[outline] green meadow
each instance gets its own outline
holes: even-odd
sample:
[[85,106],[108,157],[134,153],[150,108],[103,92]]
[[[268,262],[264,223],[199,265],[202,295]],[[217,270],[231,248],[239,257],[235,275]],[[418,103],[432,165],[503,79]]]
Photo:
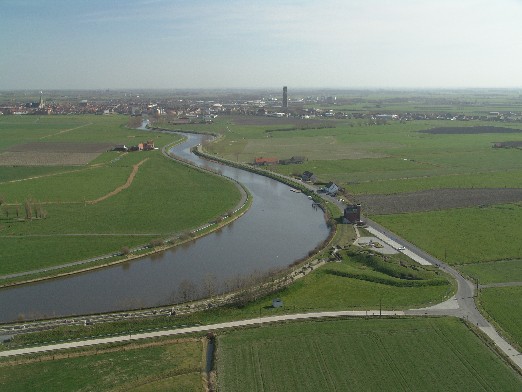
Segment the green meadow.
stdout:
[[429,212],[374,216],[373,219],[439,259],[454,265],[500,260],[515,259],[522,257],[522,244],[519,240],[522,223],[522,206],[518,204],[507,204],[480,208],[462,208]]
[[[1,167],[0,195],[2,202],[0,213],[0,245],[3,257],[0,263],[0,275],[32,270],[120,251],[124,247],[148,244],[151,240],[180,234],[219,217],[238,203],[240,196],[234,184],[218,177],[179,164],[163,156],[159,150],[130,153],[104,152],[88,164],[71,167]],[[127,118],[123,116],[22,117],[6,116],[0,120],[0,131],[3,148],[26,142],[40,141],[43,134],[46,141],[83,143],[102,142],[131,145],[152,138],[158,148],[179,140],[178,136],[132,130],[125,127]],[[111,195],[128,181],[134,166],[141,163],[129,187]],[[31,217],[26,216],[27,202],[31,207]]]
[[473,334],[458,319],[355,319],[328,321],[288,323],[228,332],[218,336],[217,355],[217,372],[219,391],[250,391],[259,390],[282,391],[307,391],[330,390],[355,391],[367,390],[406,391],[442,391],[447,390],[470,391],[519,391],[522,387],[522,379],[493,352],[486,348],[481,340]]
[[510,287],[493,287],[480,290],[479,303],[489,317],[493,319],[495,324],[500,327],[500,330],[517,349],[522,351],[522,311],[522,286],[514,286]]
[[204,368],[202,340],[188,340],[177,342],[161,342],[151,345],[141,343],[111,348],[107,347],[95,348],[78,352],[61,352],[39,356],[31,360],[21,359],[0,363],[0,385],[3,391],[25,391],[37,389],[44,391],[104,391],[108,390],[169,391],[201,391],[203,383],[201,373]]
[[[321,182],[333,181],[345,187],[350,194],[381,194],[411,192],[427,189],[481,187],[521,187],[522,162],[519,149],[492,149],[493,142],[522,140],[522,133],[444,134],[433,134],[418,132],[434,128],[456,126],[464,127],[483,126],[508,127],[522,130],[521,124],[500,124],[480,121],[458,122],[441,120],[400,122],[391,121],[383,125],[369,125],[361,120],[321,120],[330,127],[320,128],[319,124],[310,123],[309,129],[292,129],[293,125],[244,125],[235,117],[222,116],[213,124],[175,126],[179,128],[202,130],[223,134],[223,139],[206,147],[209,151],[234,161],[252,162],[257,156],[274,157],[281,159],[293,156],[305,156],[308,160],[302,165],[278,165],[269,168],[284,174],[299,174],[306,170],[314,172]],[[273,131],[287,127],[289,131]]]
[[480,284],[486,284],[510,282],[522,282],[522,259],[516,259],[514,260],[504,260],[472,264],[467,264],[458,266],[458,269],[466,275],[478,280]]

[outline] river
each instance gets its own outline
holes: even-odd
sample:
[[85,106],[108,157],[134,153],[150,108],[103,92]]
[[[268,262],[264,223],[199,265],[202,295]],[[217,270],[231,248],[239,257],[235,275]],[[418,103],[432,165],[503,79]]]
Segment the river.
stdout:
[[71,276],[8,288],[0,289],[0,322],[11,322],[20,318],[31,319],[91,314],[166,305],[179,300],[181,285],[201,289],[205,281],[211,281],[217,287],[222,289],[235,278],[248,276],[254,273],[264,273],[272,269],[286,267],[296,260],[305,256],[328,236],[328,229],[321,210],[312,208],[312,201],[302,194],[291,192],[288,186],[263,176],[204,160],[191,153],[189,148],[203,142],[208,136],[191,134],[186,134],[187,140],[171,149],[172,153],[202,167],[210,167],[243,184],[253,196],[253,203],[249,211],[240,218],[222,229],[188,244],[159,253],[113,266]]

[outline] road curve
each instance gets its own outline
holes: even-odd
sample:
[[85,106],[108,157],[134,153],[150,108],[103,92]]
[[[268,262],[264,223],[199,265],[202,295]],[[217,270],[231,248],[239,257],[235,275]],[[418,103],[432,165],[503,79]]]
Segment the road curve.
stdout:
[[405,315],[452,316],[462,318],[473,324],[491,339],[497,348],[506,355],[519,370],[522,370],[522,355],[512,346],[497,332],[493,326],[480,312],[475,303],[475,293],[476,285],[462,276],[457,270],[438,259],[432,256],[403,239],[371,220],[366,218],[365,220],[370,228],[380,233],[385,238],[387,237],[391,242],[395,242],[406,248],[411,252],[415,254],[415,257],[420,258],[450,274],[457,281],[457,292],[454,297],[442,304],[439,304],[432,307],[405,311]]

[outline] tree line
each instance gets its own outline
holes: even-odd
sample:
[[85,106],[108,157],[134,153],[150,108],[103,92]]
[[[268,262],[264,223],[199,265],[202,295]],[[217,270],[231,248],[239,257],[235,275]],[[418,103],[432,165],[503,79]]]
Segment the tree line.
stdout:
[[4,196],[0,196],[0,207],[4,215],[7,220],[12,219],[20,220],[21,219],[29,220],[36,219],[43,219],[47,218],[48,214],[46,210],[42,206],[42,204],[31,198],[27,199],[22,203],[15,203],[7,204]]

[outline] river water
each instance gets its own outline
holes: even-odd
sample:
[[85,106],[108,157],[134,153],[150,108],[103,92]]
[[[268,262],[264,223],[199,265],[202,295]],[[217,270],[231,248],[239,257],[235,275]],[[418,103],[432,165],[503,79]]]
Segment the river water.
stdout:
[[327,237],[328,230],[321,210],[312,208],[312,201],[302,194],[291,192],[289,187],[266,177],[200,159],[189,151],[191,147],[203,142],[207,136],[187,134],[187,141],[171,149],[174,154],[204,167],[210,167],[243,184],[253,196],[253,204],[249,211],[236,221],[218,231],[185,245],[146,257],[90,272],[0,290],[0,322],[11,322],[22,316],[26,319],[83,315],[172,304],[180,299],[180,286],[201,290],[206,280],[221,290],[235,278],[248,276],[254,273],[264,273],[272,269],[285,267],[308,253]]

